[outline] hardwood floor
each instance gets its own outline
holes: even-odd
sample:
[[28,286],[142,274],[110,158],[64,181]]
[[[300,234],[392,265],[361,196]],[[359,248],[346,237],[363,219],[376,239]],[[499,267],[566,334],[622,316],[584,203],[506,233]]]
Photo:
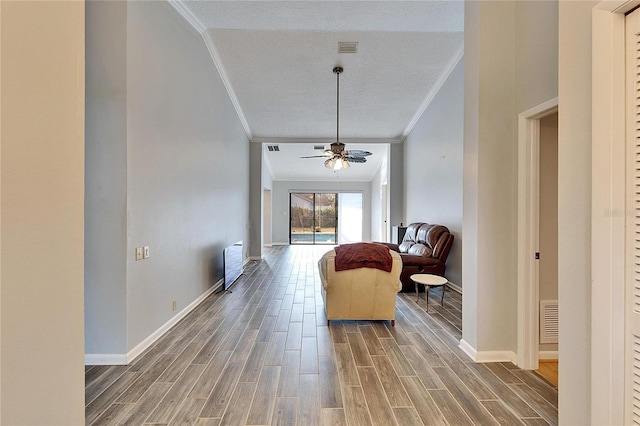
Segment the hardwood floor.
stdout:
[[558,386],[558,360],[539,360],[539,367],[536,371],[537,373],[547,380],[553,385],[557,388]]
[[314,246],[279,246],[266,250],[264,261],[250,263],[230,293],[214,293],[129,366],[86,366],[86,425],[124,424],[221,425],[464,425],[518,424],[531,425],[557,424],[557,389],[531,371],[520,370],[510,363],[474,364],[458,347],[461,331],[461,296],[453,291],[447,291],[444,308],[439,304],[441,288],[432,289],[428,315],[424,310],[424,298],[416,305],[414,293],[398,294],[395,328],[385,321],[332,321],[329,328],[325,317],[316,262],[328,247]]

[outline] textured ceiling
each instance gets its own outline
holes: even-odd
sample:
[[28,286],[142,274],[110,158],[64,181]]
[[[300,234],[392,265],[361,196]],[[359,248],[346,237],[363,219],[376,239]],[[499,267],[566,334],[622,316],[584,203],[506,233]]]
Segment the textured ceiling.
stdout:
[[[186,8],[198,23],[208,41],[245,124],[251,141],[289,142],[276,160],[270,152],[266,155],[276,179],[285,174],[293,180],[292,174],[306,174],[313,159],[299,161],[290,142],[314,143],[336,141],[336,76],[331,72],[335,65],[345,68],[340,77],[340,139],[353,149],[350,143],[378,143],[403,140],[462,51],[464,18],[464,3],[458,1],[184,1],[179,5]],[[366,180],[370,172],[362,165],[355,165],[340,175]],[[358,42],[358,54],[338,54],[339,41]],[[291,151],[289,161],[281,162],[287,151]],[[373,156],[385,156],[386,148]]]

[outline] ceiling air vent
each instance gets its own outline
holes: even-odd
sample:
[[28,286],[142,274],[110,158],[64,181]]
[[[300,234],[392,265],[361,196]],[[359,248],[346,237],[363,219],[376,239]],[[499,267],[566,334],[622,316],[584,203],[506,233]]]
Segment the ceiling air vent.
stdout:
[[279,146],[277,145],[269,145],[268,146],[267,145],[268,151],[272,152],[277,151],[275,152],[279,151]]
[[345,53],[345,54],[349,53],[353,54],[357,53],[358,43],[359,42],[339,42],[338,45],[338,53]]
[[323,145],[314,145],[313,149],[316,150],[325,150],[325,146]]

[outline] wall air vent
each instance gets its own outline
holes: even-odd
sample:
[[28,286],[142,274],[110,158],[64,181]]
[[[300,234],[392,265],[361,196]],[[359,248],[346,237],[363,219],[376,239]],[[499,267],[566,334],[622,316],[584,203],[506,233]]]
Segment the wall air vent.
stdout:
[[268,145],[267,147],[269,152],[279,151],[279,146],[277,145]]
[[559,327],[558,304],[558,300],[540,300],[540,334],[539,343],[544,344],[550,343],[548,344],[558,343]]
[[357,53],[358,46],[358,42],[339,42],[338,45],[338,53],[343,54],[341,53],[348,54],[353,54]]

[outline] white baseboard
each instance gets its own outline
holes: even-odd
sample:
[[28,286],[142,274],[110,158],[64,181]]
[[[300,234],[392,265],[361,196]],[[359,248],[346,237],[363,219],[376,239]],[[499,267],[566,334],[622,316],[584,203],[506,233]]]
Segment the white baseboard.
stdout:
[[454,282],[448,281],[447,286],[448,287],[452,290],[460,294],[462,294],[462,287]]
[[479,352],[465,341],[461,338],[459,346],[474,362],[478,363],[501,362],[509,362],[517,364],[517,357],[515,353],[511,351],[481,351]]
[[221,279],[173,317],[126,354],[85,354],[85,365],[126,365],[130,363],[134,360],[168,331],[172,327],[176,324],[211,294],[220,288],[224,281]]
[[557,360],[559,359],[558,355],[558,351],[540,351],[539,354],[539,360]]
[[271,245],[274,246],[285,246],[290,244],[287,242],[272,242]]
[[126,354],[85,354],[85,365],[127,365],[127,358]]

